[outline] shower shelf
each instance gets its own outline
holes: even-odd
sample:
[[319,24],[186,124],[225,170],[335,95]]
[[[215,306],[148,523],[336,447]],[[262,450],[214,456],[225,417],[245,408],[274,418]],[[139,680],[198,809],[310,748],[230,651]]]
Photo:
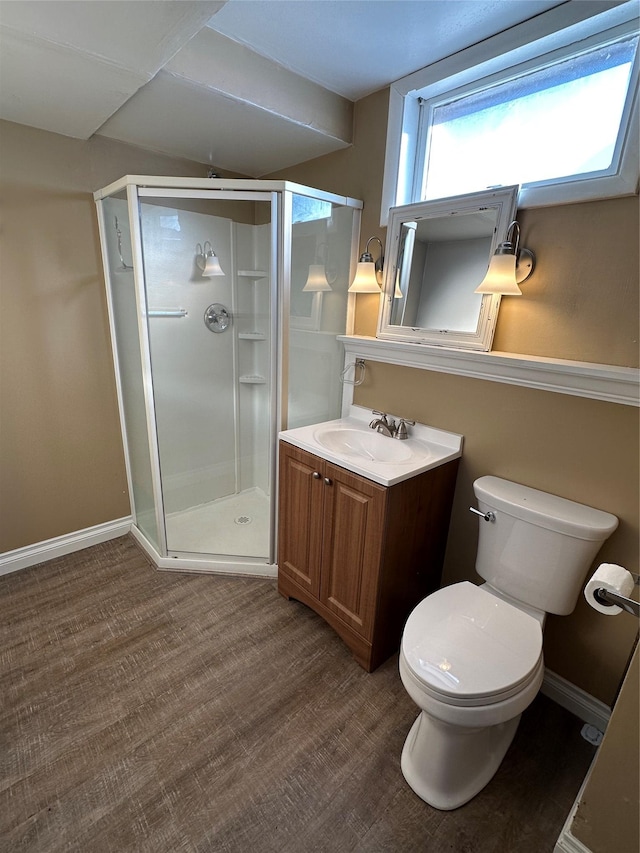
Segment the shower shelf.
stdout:
[[266,380],[263,376],[255,374],[247,374],[239,377],[239,382],[242,384],[266,384]]
[[237,274],[239,278],[242,277],[254,279],[265,278],[268,276],[268,272],[265,270],[238,270]]
[[266,339],[266,335],[261,332],[256,331],[254,332],[242,332],[237,335],[240,340],[251,340],[260,341]]

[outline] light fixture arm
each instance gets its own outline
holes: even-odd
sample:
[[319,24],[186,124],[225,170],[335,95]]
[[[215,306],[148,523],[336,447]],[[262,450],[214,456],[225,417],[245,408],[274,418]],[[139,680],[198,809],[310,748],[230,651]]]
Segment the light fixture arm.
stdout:
[[[372,236],[366,242],[365,250],[360,256],[354,280],[349,288],[349,292],[356,293],[376,293],[379,297],[381,280],[379,276],[383,269],[384,258],[382,241],[378,237]],[[373,257],[369,249],[369,245],[374,240],[378,242],[380,246],[380,254],[378,260],[374,261]]]
[[520,227],[518,222],[514,219],[508,227],[505,241],[497,247],[495,254],[500,255],[510,254],[515,256],[516,264],[515,277],[518,284],[524,282],[533,272],[535,265],[535,257],[532,251],[526,248],[520,248]]
[[[370,263],[374,263],[376,272],[377,273],[383,271],[384,257],[384,251],[382,242],[377,236],[372,236],[367,241],[364,252],[360,257],[360,262],[362,263],[366,262]],[[372,255],[369,251],[369,245],[373,240],[377,241],[380,247],[380,254],[378,259],[375,262]]]
[[197,242],[196,249],[196,257],[195,259],[197,267],[202,271],[202,276],[206,278],[214,276],[224,276],[224,272],[220,266],[219,260],[212,246],[211,242],[208,240],[202,245]]

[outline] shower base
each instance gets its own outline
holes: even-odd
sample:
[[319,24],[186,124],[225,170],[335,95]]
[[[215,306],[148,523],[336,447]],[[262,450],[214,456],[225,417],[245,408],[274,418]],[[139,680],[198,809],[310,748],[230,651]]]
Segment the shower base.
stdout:
[[212,554],[267,559],[269,552],[270,505],[268,496],[261,489],[251,489],[237,494],[167,515],[166,520],[167,545],[170,552],[198,554]]

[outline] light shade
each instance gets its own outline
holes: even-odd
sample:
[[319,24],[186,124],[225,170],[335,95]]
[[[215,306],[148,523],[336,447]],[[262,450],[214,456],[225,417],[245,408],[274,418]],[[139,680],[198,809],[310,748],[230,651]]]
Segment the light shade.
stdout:
[[224,273],[220,266],[218,257],[212,252],[206,256],[206,260],[202,275],[204,277],[208,277],[224,275]]
[[522,295],[516,279],[516,255],[511,253],[493,255],[487,272],[481,283],[474,292],[482,294],[494,294],[518,296]]
[[331,291],[332,289],[327,280],[325,266],[322,264],[311,264],[309,267],[309,271],[306,283],[303,288],[303,292],[322,292]]
[[374,261],[360,261],[357,265],[356,275],[353,282],[349,288],[349,292],[360,293],[375,293],[380,294],[381,290],[377,278]]
[[202,277],[224,276],[225,274],[221,267],[218,259],[209,241],[205,241],[203,248],[198,242],[196,249],[196,263],[198,267],[202,272]]
[[[357,266],[355,278],[349,288],[349,292],[360,293],[381,293],[380,284],[378,280],[378,274],[382,274],[384,259],[383,245],[381,241],[378,237],[372,236],[367,241],[364,252],[360,257]],[[380,247],[380,252],[378,260],[374,262],[373,256],[369,251],[369,246],[372,241],[376,241]]]
[[532,251],[520,246],[520,227],[516,219],[507,228],[506,240],[499,245],[491,260],[487,273],[475,292],[482,294],[492,294],[508,296],[521,296],[522,292],[518,285],[528,279],[535,267],[535,257]]

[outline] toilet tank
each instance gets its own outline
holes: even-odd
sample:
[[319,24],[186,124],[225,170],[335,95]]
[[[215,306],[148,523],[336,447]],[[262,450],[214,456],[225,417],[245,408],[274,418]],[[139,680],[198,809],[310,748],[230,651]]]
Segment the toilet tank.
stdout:
[[565,615],[573,611],[591,564],[601,546],[618,525],[617,516],[563,498],[493,476],[484,476],[475,481],[474,490],[482,513],[493,512],[496,520],[480,522],[476,570],[492,587],[521,602],[544,612]]

